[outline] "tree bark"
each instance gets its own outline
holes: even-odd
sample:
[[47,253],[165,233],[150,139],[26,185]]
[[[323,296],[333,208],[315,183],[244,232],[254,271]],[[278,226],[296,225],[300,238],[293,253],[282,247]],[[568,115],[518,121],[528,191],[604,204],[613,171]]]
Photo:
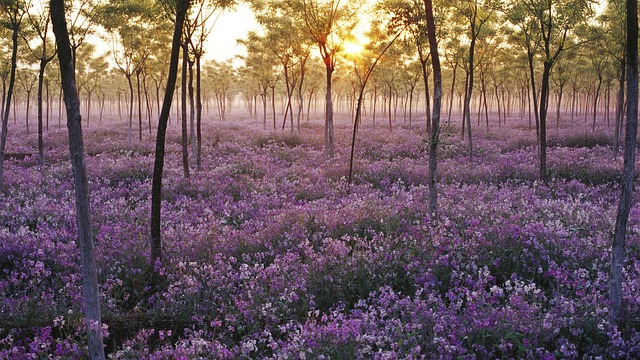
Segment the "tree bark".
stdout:
[[128,145],[131,146],[132,142],[132,138],[133,128],[132,124],[133,118],[133,100],[134,96],[133,87],[130,73],[129,75],[125,75],[127,79],[130,92],[129,111],[129,122]]
[[195,105],[193,80],[194,76],[193,71],[193,66],[195,61],[192,61],[188,56],[188,87],[189,107],[190,111],[189,118],[189,140],[191,147],[191,154],[192,158],[197,158],[197,149],[195,135],[196,137],[195,130]]
[[155,269],[156,264],[162,263],[161,229],[161,209],[162,187],[162,180],[164,164],[166,133],[175,86],[177,77],[178,63],[181,44],[180,39],[186,14],[190,4],[188,0],[179,0],[177,3],[177,10],[174,29],[170,59],[170,65],[166,88],[161,112],[159,117],[156,142],[156,146],[152,187],[151,222],[151,266]]
[[330,59],[325,60],[326,64],[326,92],[325,123],[324,150],[325,156],[329,159],[334,159],[334,138],[333,115],[332,88],[332,76],[334,68],[330,63]]
[[50,0],[50,9],[53,28],[58,46],[58,55],[60,64],[61,80],[67,112],[67,122],[69,137],[69,147],[75,187],[76,216],[83,282],[83,293],[87,325],[89,358],[101,360],[105,358],[102,336],[102,328],[99,291],[95,258],[93,236],[90,215],[89,189],[85,161],[80,106],[75,79],[75,74],[66,24],[63,0]]
[[638,106],[638,29],[637,0],[626,0],[627,29],[626,50],[627,60],[627,93],[626,124],[623,179],[621,195],[617,213],[612,250],[609,297],[610,297],[610,308],[609,315],[612,323],[622,325],[624,318],[624,311],[622,287],[623,280],[623,263],[625,255],[625,241],[628,221],[631,205],[634,180],[634,172],[637,128]]
[[188,145],[187,122],[187,78],[188,56],[188,45],[182,44],[183,57],[181,75],[182,75],[181,82],[182,80],[181,93],[181,138],[182,156],[183,174],[186,179],[190,178]]
[[199,171],[201,170],[202,146],[202,130],[201,126],[202,122],[202,104],[201,81],[201,59],[200,54],[196,54],[196,114],[197,140],[196,158],[197,170]]
[[[44,164],[44,143],[42,137],[42,130],[43,126],[42,115],[42,96],[44,85],[44,70],[47,65],[46,59],[40,59],[40,67],[38,71],[38,162],[42,167]],[[44,48],[46,52],[46,46],[43,42]]]
[[468,152],[469,162],[473,162],[473,145],[471,123],[471,114],[470,103],[471,101],[474,83],[474,62],[476,39],[475,25],[472,23],[471,29],[472,35],[470,46],[469,55],[469,68],[467,93],[465,98],[464,111],[464,117],[466,120],[467,132]]
[[619,149],[619,143],[624,109],[625,95],[624,91],[626,79],[626,60],[621,62],[621,73],[619,79],[619,88],[617,98],[617,102],[615,123],[615,131],[613,149],[613,155],[614,159],[617,157]]
[[456,78],[458,65],[458,64],[457,60],[454,66],[453,71],[453,75],[450,93],[450,100],[448,113],[447,124],[448,126],[450,123],[451,117],[453,104],[454,100],[454,94]]
[[592,128],[592,132],[595,132],[596,125],[597,105],[599,98],[603,78],[601,74],[598,74],[598,84],[596,90],[595,97],[593,103],[593,111]]
[[437,48],[437,44],[435,24],[433,12],[433,8],[431,0],[424,0],[426,15],[427,29],[431,55],[434,81],[434,96],[432,122],[430,138],[429,157],[429,208],[432,218],[437,218],[437,149],[439,139],[439,134],[440,130],[439,126],[442,97],[442,79],[439,56]]
[[[541,87],[539,118],[539,179],[546,183],[547,179],[547,153],[546,124],[547,111],[549,95],[549,86],[550,74],[553,63],[549,61],[545,61],[543,67],[543,71]],[[535,93],[534,98],[535,100]]]
[[11,100],[13,96],[13,91],[15,83],[16,65],[18,46],[19,24],[14,24],[14,27],[12,35],[12,51],[10,75],[8,88],[6,98],[6,102],[2,119],[2,128],[0,138],[0,190],[4,189],[4,161],[8,127],[8,123],[11,104]]
[[138,114],[138,123],[139,127],[138,131],[139,137],[139,141],[142,141],[142,111],[141,90],[140,77],[141,67],[139,67],[136,71],[137,96]]

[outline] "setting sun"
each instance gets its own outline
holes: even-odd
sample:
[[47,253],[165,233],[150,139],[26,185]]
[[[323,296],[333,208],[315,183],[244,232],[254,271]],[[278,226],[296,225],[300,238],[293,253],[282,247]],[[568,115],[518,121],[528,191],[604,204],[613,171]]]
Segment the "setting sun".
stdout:
[[343,51],[347,56],[357,55],[363,52],[364,48],[364,45],[358,42],[354,40],[348,40],[344,42],[343,47]]

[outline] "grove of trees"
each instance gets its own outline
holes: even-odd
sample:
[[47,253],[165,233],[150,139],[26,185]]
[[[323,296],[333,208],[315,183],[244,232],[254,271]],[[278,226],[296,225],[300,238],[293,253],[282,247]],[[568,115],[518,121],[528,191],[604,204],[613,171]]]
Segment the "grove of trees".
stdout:
[[[231,0],[107,0],[72,0],[64,10],[61,0],[44,4],[23,0],[1,1],[2,16],[0,70],[2,85],[2,130],[0,140],[0,191],[3,187],[5,150],[9,120],[17,121],[16,108],[25,111],[27,132],[32,91],[37,82],[37,115],[39,166],[45,165],[45,135],[57,108],[60,125],[63,93],[70,136],[70,140],[79,215],[78,225],[86,290],[88,319],[100,324],[99,309],[96,305],[95,264],[91,264],[91,226],[88,216],[88,192],[82,155],[80,103],[86,106],[85,124],[99,126],[105,113],[128,123],[128,146],[156,129],[156,140],[151,211],[151,269],[162,263],[161,218],[162,182],[167,128],[172,118],[180,125],[183,174],[186,180],[202,165],[202,121],[227,121],[231,110],[241,111],[272,131],[304,132],[303,124],[313,118],[324,118],[324,155],[329,162],[335,158],[335,113],[354,122],[354,144],[358,127],[379,126],[375,119],[386,118],[389,128],[419,124],[429,146],[430,211],[437,220],[437,157],[441,130],[458,120],[471,167],[474,161],[474,129],[503,127],[515,115],[529,119],[529,132],[536,140],[539,180],[548,181],[547,140],[549,131],[584,120],[584,130],[595,133],[603,128],[616,128],[612,157],[616,158],[621,137],[625,136],[623,197],[616,223],[611,297],[613,321],[622,321],[621,276],[626,220],[629,216],[637,126],[637,1],[543,0],[382,0],[375,2],[330,0],[251,0],[246,3],[254,12],[259,28],[237,43],[246,49],[244,56],[225,62],[207,59],[222,50],[208,47],[207,39],[216,32],[214,20],[239,3]],[[99,328],[88,329],[92,358],[101,358]],[[360,46],[357,51],[350,51],[353,42]],[[51,31],[55,32],[57,43],[52,42]],[[52,61],[57,54],[59,65]]]

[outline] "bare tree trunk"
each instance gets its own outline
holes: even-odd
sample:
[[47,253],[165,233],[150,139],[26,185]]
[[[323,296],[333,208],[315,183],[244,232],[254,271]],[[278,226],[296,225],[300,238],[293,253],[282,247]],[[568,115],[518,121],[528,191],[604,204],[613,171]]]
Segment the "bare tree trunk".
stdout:
[[531,86],[531,90],[530,95],[532,97],[534,114],[536,127],[536,135],[539,142],[540,136],[540,126],[538,106],[538,99],[537,92],[535,84],[535,75],[533,62],[534,54],[530,47],[530,44],[527,44],[528,48],[527,47],[527,52],[529,68],[529,78]]
[[276,120],[276,114],[275,95],[275,86],[274,86],[270,88],[272,89],[271,94],[272,112],[273,122],[273,127],[274,131],[275,131],[277,127]]
[[593,117],[592,128],[592,132],[595,132],[596,122],[597,109],[597,105],[599,98],[602,82],[603,78],[602,77],[599,73],[598,78],[598,83],[593,104]]
[[541,88],[540,105],[539,144],[539,176],[540,180],[546,183],[547,179],[547,167],[546,160],[547,156],[546,122],[549,93],[549,81],[551,69],[553,64],[547,60],[544,64]]
[[627,34],[626,44],[627,50],[627,104],[624,165],[622,191],[617,213],[612,250],[610,277],[610,287],[609,291],[610,303],[609,316],[612,323],[622,325],[625,314],[623,303],[622,285],[623,281],[623,265],[625,254],[625,241],[628,221],[631,205],[634,181],[634,173],[638,112],[638,29],[637,0],[626,0]]
[[44,166],[44,158],[43,135],[43,96],[44,74],[47,62],[46,58],[40,59],[40,64],[38,78],[38,92],[37,96],[38,110],[38,146],[39,162],[40,166]]
[[437,190],[436,186],[437,178],[437,148],[439,140],[439,134],[440,130],[439,125],[441,108],[442,90],[442,80],[439,55],[437,48],[437,43],[434,17],[433,12],[433,8],[431,0],[424,0],[426,13],[427,29],[431,55],[434,81],[434,96],[433,111],[430,141],[429,160],[429,210],[432,218],[437,218]]
[[197,170],[200,171],[201,170],[202,148],[202,105],[201,80],[201,58],[198,53],[196,56],[196,113],[197,141],[196,161],[197,165]]
[[26,131],[28,135],[30,131],[29,126],[29,121],[30,103],[30,95],[31,91],[27,91],[26,113],[25,117],[26,123]]
[[617,157],[619,149],[619,144],[622,122],[623,118],[625,98],[625,94],[624,90],[626,78],[626,59],[621,64],[621,72],[619,80],[619,87],[617,99],[616,115],[615,122],[615,131],[613,149],[613,155],[614,159]]
[[0,138],[0,190],[3,190],[4,186],[4,161],[8,127],[8,122],[11,105],[11,100],[13,96],[13,91],[15,83],[16,64],[18,48],[18,40],[19,26],[14,26],[12,37],[12,49],[11,66],[8,90],[7,91],[6,102],[2,119],[2,128]]
[[131,146],[132,142],[133,124],[132,126],[133,116],[133,99],[134,95],[132,82],[131,79],[131,75],[126,75],[126,76],[128,83],[130,92],[129,111],[129,122],[128,141],[128,145]]
[[161,230],[161,215],[162,181],[164,164],[166,133],[176,82],[180,49],[180,40],[185,17],[190,4],[188,0],[178,0],[176,17],[174,29],[170,59],[170,65],[163,103],[161,112],[159,117],[156,144],[152,189],[151,220],[151,267],[155,270],[157,264],[162,263]]
[[326,84],[325,125],[324,149],[325,155],[328,159],[334,159],[334,138],[333,115],[332,87],[332,75],[334,68],[327,63],[326,70]]
[[501,112],[500,99],[498,87],[497,85],[494,85],[494,89],[496,98],[497,111],[498,115],[498,121],[499,129],[501,126],[501,120],[502,122]]
[[142,141],[142,110],[141,91],[140,76],[141,68],[137,68],[139,69],[136,71],[137,93],[138,117],[138,123],[139,127],[138,131],[139,135],[139,141]]
[[188,46],[183,43],[183,57],[181,77],[182,84],[181,91],[181,121],[182,129],[181,134],[182,156],[183,174],[186,179],[190,178],[189,158],[188,147],[187,120],[187,78],[188,56]]
[[45,84],[46,92],[45,90],[46,96],[46,105],[47,103],[46,110],[46,130],[48,133],[49,129],[50,109],[51,108],[50,97],[49,81],[48,80]]
[[195,105],[193,81],[193,69],[194,61],[191,61],[191,59],[188,59],[188,92],[190,113],[189,116],[189,140],[191,147],[191,154],[192,158],[197,158],[197,149],[195,135]]
[[561,103],[563,95],[563,86],[560,86],[558,90],[558,97],[556,111],[556,129],[559,129],[560,125],[560,117]]
[[69,137],[69,146],[74,178],[77,227],[82,269],[84,302],[87,325],[89,358],[93,360],[101,360],[105,358],[102,336],[102,325],[100,307],[100,299],[94,250],[93,234],[90,218],[90,199],[84,151],[80,107],[80,103],[75,82],[75,71],[72,59],[68,33],[66,27],[64,4],[63,0],[50,0],[50,9],[53,28],[58,46],[58,53],[62,84],[67,112],[67,121]]
[[454,94],[456,78],[458,66],[458,62],[457,61],[454,65],[453,71],[453,75],[450,93],[450,99],[448,115],[447,121],[447,125],[451,124],[450,123],[452,113],[452,109],[454,100]]

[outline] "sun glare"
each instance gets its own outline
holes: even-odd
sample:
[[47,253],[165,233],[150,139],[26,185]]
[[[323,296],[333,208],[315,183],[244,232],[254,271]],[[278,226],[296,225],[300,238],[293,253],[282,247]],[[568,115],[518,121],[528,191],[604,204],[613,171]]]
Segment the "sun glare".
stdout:
[[364,48],[363,44],[353,40],[347,40],[343,45],[343,51],[346,55],[350,56],[357,55],[361,54],[363,52]]

